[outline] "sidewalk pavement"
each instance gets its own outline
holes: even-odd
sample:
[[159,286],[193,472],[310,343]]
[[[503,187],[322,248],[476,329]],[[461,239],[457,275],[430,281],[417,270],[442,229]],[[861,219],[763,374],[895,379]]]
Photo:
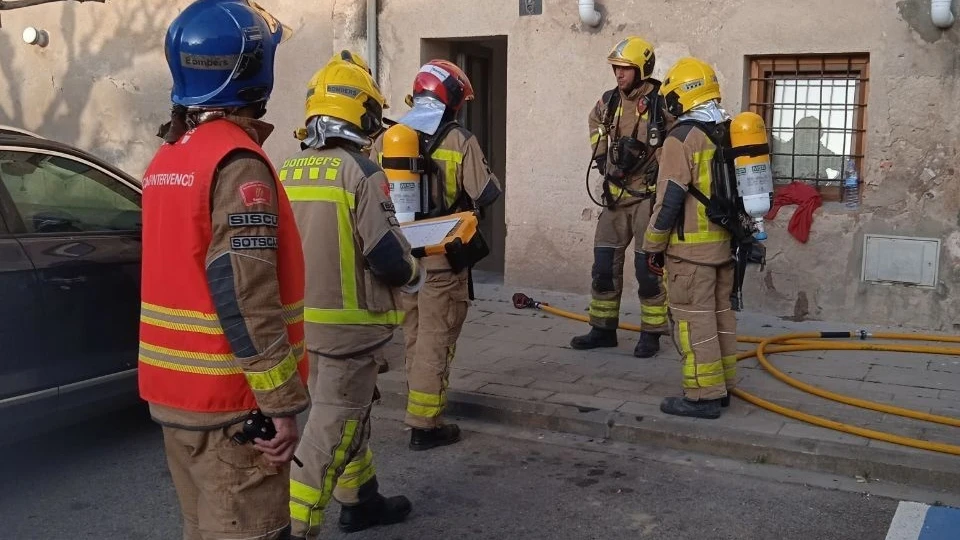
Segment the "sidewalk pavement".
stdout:
[[[761,409],[736,398],[718,421],[672,417],[658,411],[663,396],[681,395],[679,356],[670,337],[661,339],[661,353],[649,360],[631,356],[638,334],[620,330],[618,348],[578,351],[570,348],[569,339],[590,329],[585,324],[530,309],[517,310],[510,300],[515,291],[562,309],[584,313],[589,297],[480,283],[460,339],[450,379],[448,417],[469,417],[538,429],[548,429],[637,444],[647,444],[851,476],[956,492],[960,490],[960,457],[876,441],[807,424]],[[854,351],[804,351],[767,356],[774,365],[799,380],[846,395],[952,417],[960,418],[960,356]],[[769,401],[821,417],[909,437],[960,445],[960,429],[848,406],[796,390],[768,375],[754,358],[739,362],[740,388]],[[806,321],[792,322],[776,317],[742,312],[738,314],[738,335],[769,336],[800,331],[857,331],[915,333],[909,330]],[[398,331],[390,350],[391,370],[380,378],[385,405],[404,408],[406,390],[403,371],[402,333]],[[621,321],[639,324],[639,301],[626,297]],[[740,344],[745,351],[753,345]]]

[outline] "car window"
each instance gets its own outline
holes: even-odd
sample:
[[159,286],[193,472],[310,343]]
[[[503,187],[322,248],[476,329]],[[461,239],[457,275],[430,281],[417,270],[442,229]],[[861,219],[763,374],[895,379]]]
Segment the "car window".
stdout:
[[141,218],[140,194],[102,171],[75,160],[48,154],[18,151],[0,151],[0,178],[24,224],[27,233],[92,232],[136,230],[140,228]]

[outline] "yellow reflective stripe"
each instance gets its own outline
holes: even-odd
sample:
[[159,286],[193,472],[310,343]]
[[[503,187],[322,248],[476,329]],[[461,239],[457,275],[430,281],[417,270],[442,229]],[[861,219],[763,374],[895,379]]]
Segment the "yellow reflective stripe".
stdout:
[[337,211],[341,286],[343,306],[347,310],[356,310],[358,306],[358,295],[356,281],[356,259],[352,225],[350,213],[356,206],[355,194],[336,186],[285,186],[286,191],[291,202],[330,202],[337,203]]
[[138,358],[140,362],[157,367],[170,370],[197,374],[210,375],[234,375],[242,373],[242,369],[238,367],[203,367],[165,361],[152,358],[140,354]]
[[593,132],[590,138],[590,143],[593,144],[597,144],[600,139],[601,136],[598,130],[597,132]]
[[312,182],[313,181],[319,180],[320,174],[320,168],[318,167],[312,167],[310,168],[309,169],[309,178]]
[[332,186],[285,186],[285,189],[291,202],[312,202],[317,201],[338,203],[348,206],[351,210],[355,208],[355,195],[340,187]]
[[292,352],[275,366],[266,371],[256,372],[249,371],[244,373],[247,381],[251,388],[255,391],[271,391],[276,389],[285,384],[297,371],[298,359]]
[[682,359],[683,385],[686,388],[698,388],[696,378],[690,379],[686,378],[686,373],[692,369],[695,373],[695,359],[690,342],[688,322],[682,320],[677,323],[679,328],[678,337]]
[[446,403],[446,398],[445,394],[429,394],[417,391],[411,390],[408,393],[408,399],[407,412],[415,416],[430,418],[438,416],[442,411]]
[[410,390],[408,394],[408,399],[414,400],[423,405],[430,405],[437,406],[442,405],[445,401],[444,397],[440,394],[430,394],[413,390]]
[[354,437],[359,427],[359,422],[355,420],[347,420],[344,425],[342,437],[340,443],[334,451],[330,465],[326,469],[320,503],[323,508],[329,500],[334,488],[334,480],[342,471],[347,460],[347,453],[353,442]]
[[289,504],[291,519],[307,524],[308,529],[312,529],[322,524],[323,518],[323,508],[311,508],[291,500]]
[[373,464],[373,454],[369,447],[364,455],[348,464],[343,473],[339,478],[337,484],[338,487],[348,489],[357,489],[372,480],[376,474],[375,468]]
[[656,244],[661,245],[666,242],[670,236],[670,231],[665,231],[661,232],[654,229],[648,229],[645,234],[646,240],[652,243]]
[[302,300],[293,304],[283,305],[283,314],[286,324],[295,324],[303,321],[304,303]]
[[338,174],[339,170],[336,168],[327,168],[325,171],[325,180],[333,181],[337,179]]
[[615,197],[632,197],[632,195],[619,187],[612,183],[608,183],[608,188],[611,194]]
[[284,168],[280,170],[278,175],[281,182],[283,182],[287,180],[288,174],[288,169]]
[[[709,149],[693,153],[694,162],[698,167],[698,171],[697,186],[701,193],[709,197],[711,193],[711,169],[713,158],[715,153],[715,149]],[[706,206],[702,204],[697,204],[697,220],[698,224],[696,232],[705,232],[709,230],[710,222],[706,214]]]
[[618,318],[619,314],[620,302],[616,300],[591,300],[588,310],[589,315],[599,318]]
[[452,150],[444,149],[436,149],[432,155],[433,158],[440,161],[444,161],[445,165],[445,191],[444,195],[447,205],[450,206],[456,201],[458,189],[457,178],[457,167],[463,163],[463,153]]
[[641,304],[641,322],[648,325],[659,326],[667,324],[667,306],[651,306]]
[[732,379],[736,377],[737,356],[726,356],[721,358],[722,364],[724,368],[724,375],[725,379]]
[[463,153],[457,151],[445,149],[438,149],[433,152],[432,157],[439,160],[455,162],[457,164],[461,164],[463,160]]
[[[730,240],[731,236],[729,232],[723,229],[711,230],[711,223],[706,214],[706,207],[702,204],[697,204],[697,231],[684,231],[684,238],[681,242],[677,233],[673,232],[670,237],[670,243],[697,244],[726,242]],[[697,188],[708,197],[711,192],[712,174],[711,170],[712,162],[715,152],[714,148],[694,153],[693,159],[698,168]]]
[[208,361],[211,362],[228,362],[234,360],[234,355],[231,353],[218,354],[197,352],[173,349],[154,345],[140,341],[140,349],[173,357],[187,359]]
[[303,176],[303,169],[301,168],[295,168],[297,169],[293,169],[293,180],[296,181],[301,180]]
[[342,304],[344,310],[357,310],[359,305],[356,278],[356,263],[355,244],[349,210],[342,205],[338,205],[337,209],[339,250]]
[[321,492],[317,489],[292,479],[290,480],[290,495],[292,497],[309,504],[315,504],[319,502],[321,497]]
[[304,311],[304,320],[309,323],[320,324],[344,324],[367,325],[398,325],[403,323],[404,312],[400,311],[374,312],[361,309],[324,309],[307,307]]
[[145,315],[141,315],[140,319],[143,323],[163,328],[180,331],[200,333],[214,335],[221,335],[225,332],[219,326],[215,327],[210,327],[191,324],[173,322],[150,317]]
[[187,318],[193,318],[210,321],[219,321],[218,315],[214,312],[208,313],[198,311],[177,309],[162,306],[145,302],[141,302],[141,308],[144,309],[168,315]]
[[684,240],[680,241],[678,234],[674,232],[670,237],[670,242],[675,244],[679,243],[684,244],[700,244],[711,243],[728,242],[731,238],[730,233],[725,230],[716,230],[718,231],[697,232],[699,233],[684,232]]

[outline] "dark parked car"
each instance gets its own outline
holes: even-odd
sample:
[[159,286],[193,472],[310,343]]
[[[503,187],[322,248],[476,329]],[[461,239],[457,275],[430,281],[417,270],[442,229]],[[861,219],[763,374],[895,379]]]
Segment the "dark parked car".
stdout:
[[41,428],[137,402],[136,371],[137,366],[141,245],[141,183],[117,168],[81,150],[19,130],[0,126],[0,425],[6,433],[26,427]]

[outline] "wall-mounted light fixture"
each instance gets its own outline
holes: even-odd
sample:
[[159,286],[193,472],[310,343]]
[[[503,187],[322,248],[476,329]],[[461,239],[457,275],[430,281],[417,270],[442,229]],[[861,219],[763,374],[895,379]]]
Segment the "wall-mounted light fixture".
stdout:
[[49,34],[44,30],[33,27],[28,27],[23,30],[22,37],[23,40],[26,44],[38,46],[42,48],[47,46],[49,43]]

